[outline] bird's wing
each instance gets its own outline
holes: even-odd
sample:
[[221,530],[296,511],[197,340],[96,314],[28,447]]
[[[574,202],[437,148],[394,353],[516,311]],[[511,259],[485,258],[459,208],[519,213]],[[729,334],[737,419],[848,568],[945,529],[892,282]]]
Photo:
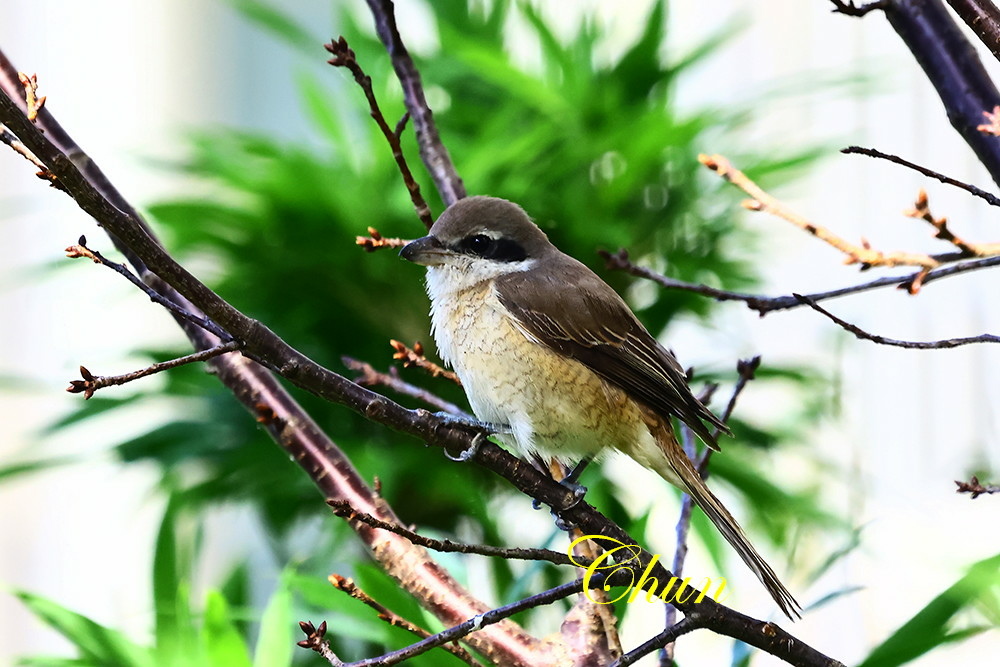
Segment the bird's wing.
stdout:
[[729,429],[695,397],[688,386],[685,372],[676,359],[651,336],[616,292],[587,267],[568,256],[561,254],[556,260],[546,264],[545,271],[516,272],[497,277],[495,287],[500,301],[528,337],[582,363],[606,380],[664,416],[676,416],[688,425],[710,447],[718,449],[715,439],[702,420],[728,433]]

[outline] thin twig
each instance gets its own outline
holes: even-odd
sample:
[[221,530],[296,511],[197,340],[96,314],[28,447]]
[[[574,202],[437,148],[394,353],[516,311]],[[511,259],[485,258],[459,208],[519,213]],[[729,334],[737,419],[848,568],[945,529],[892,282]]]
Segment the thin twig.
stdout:
[[625,667],[633,664],[643,657],[656,650],[672,643],[679,637],[701,627],[692,617],[686,617],[669,626],[663,631],[627,653],[611,664],[609,667]]
[[[611,270],[621,270],[636,276],[655,282],[665,288],[682,290],[700,294],[721,301],[741,301],[762,317],[771,312],[796,308],[805,305],[792,294],[773,297],[723,290],[705,285],[680,281],[632,263],[626,250],[621,249],[617,252],[598,251],[606,261],[607,268]],[[905,275],[885,277],[857,285],[805,295],[816,302],[885,287],[896,287],[914,293],[913,285],[919,276],[921,286],[942,278],[1000,265],[1000,257],[995,256],[955,264],[927,272],[923,270]]]
[[520,560],[544,561],[559,565],[589,566],[590,561],[582,557],[569,558],[568,554],[548,549],[534,548],[509,548],[475,544],[457,543],[450,540],[439,540],[423,536],[398,524],[383,521],[366,513],[357,511],[345,500],[332,500],[327,502],[335,515],[351,521],[359,521],[372,527],[389,531],[402,536],[415,544],[438,552],[461,553]]
[[875,149],[856,146],[850,146],[839,151],[844,154],[859,154],[874,158],[883,159],[904,166],[943,183],[962,189],[994,206],[1000,206],[1000,197],[972,185],[944,175],[895,155],[882,152]]
[[[393,626],[402,628],[411,633],[423,639],[431,636],[430,632],[400,616],[377,601],[357,586],[352,579],[335,574],[331,574],[328,578],[329,582],[336,588],[378,612],[378,618]],[[466,650],[457,644],[446,643],[439,646],[464,662],[471,665],[478,666],[478,664]]]
[[105,387],[125,384],[157,373],[188,364],[206,361],[220,355],[230,352],[238,351],[242,345],[236,341],[229,341],[215,347],[163,362],[155,363],[145,368],[126,374],[114,376],[94,376],[85,366],[80,366],[80,372],[83,379],[70,381],[70,386],[65,390],[70,393],[83,393],[85,400],[91,398],[96,391]]
[[989,334],[984,334],[977,336],[956,338],[925,342],[897,340],[869,333],[854,325],[834,315],[817,304],[806,296],[794,295],[806,305],[829,318],[844,329],[852,333],[858,338],[871,341],[879,344],[910,349],[947,349],[969,344],[986,343],[1000,343],[1000,336]]
[[[342,667],[389,667],[426,652],[441,645],[460,639],[485,627],[496,623],[522,611],[552,603],[583,591],[584,579],[579,579],[510,604],[493,609],[404,648],[376,657],[349,663],[342,663]],[[601,578],[596,575],[590,579],[592,584],[596,584]]]
[[[784,204],[762,189],[721,155],[699,155],[699,161],[725,179],[751,196],[751,200],[743,202],[744,207],[756,211],[766,211],[789,222],[826,243],[846,255],[845,264],[860,264],[863,271],[875,266],[918,266],[928,269],[933,269],[940,265],[943,258],[920,253],[898,252],[887,253],[872,249],[864,239],[861,245],[851,243],[824,227],[815,224],[793,211]],[[962,257],[947,256],[947,259],[958,259]]]
[[381,385],[389,388],[401,394],[413,397],[437,409],[472,421],[475,417],[455,404],[441,398],[427,390],[402,380],[399,376],[396,367],[390,368],[388,373],[379,372],[368,363],[345,356],[340,358],[347,368],[360,373],[360,375],[354,378],[355,382],[363,386],[374,386]]
[[34,165],[39,170],[36,174],[37,177],[48,182],[53,187],[62,189],[61,185],[54,176],[42,162],[5,126],[0,123],[0,141],[7,145]]
[[419,341],[415,342],[412,349],[401,342],[393,339],[389,343],[396,351],[393,355],[393,359],[402,361],[404,368],[414,366],[422,369],[431,374],[432,377],[441,377],[461,386],[461,381],[454,372],[448,371],[436,364],[426,359],[422,345]]
[[[342,36],[337,40],[325,45],[326,50],[334,56],[327,62],[335,67],[345,67],[351,72],[355,80],[362,89],[369,103],[371,116],[381,130],[391,149],[393,157],[396,162],[417,214],[428,230],[433,223],[433,217],[429,208],[420,191],[420,187],[415,180],[402,151],[399,134],[390,128],[379,106],[373,90],[371,78],[366,75],[356,59],[356,55],[349,46],[345,38]],[[396,129],[401,131],[403,123],[399,123]]]
[[975,474],[968,482],[954,480],[957,486],[956,493],[970,493],[973,500],[981,495],[988,494],[1000,493],[1000,485],[983,485]]
[[27,119],[33,123],[37,120],[39,113],[44,106],[47,98],[45,96],[39,97],[37,95],[38,84],[37,79],[37,74],[27,75],[19,71],[18,77],[25,90],[26,111]]
[[324,620],[317,629],[311,622],[304,621],[300,621],[299,625],[303,632],[307,635],[307,639],[297,642],[298,646],[312,650],[319,654],[325,659],[334,667],[343,667],[344,663],[334,654],[329,644],[325,639],[325,635],[327,630],[327,624]]
[[854,17],[862,17],[873,10],[884,9],[889,0],[877,0],[860,5],[856,5],[854,0],[830,0],[834,6],[832,12]]
[[141,290],[154,302],[165,308],[176,316],[192,323],[216,336],[224,342],[232,341],[233,337],[220,326],[208,318],[199,316],[182,307],[149,286],[129,270],[127,266],[107,259],[99,252],[87,247],[86,236],[81,235],[76,245],[69,246],[65,250],[67,258],[86,258],[111,269],[120,274]]
[[356,244],[363,247],[365,251],[370,252],[383,248],[399,248],[405,246],[410,240],[398,238],[384,238],[375,227],[368,227],[369,236],[356,236]]

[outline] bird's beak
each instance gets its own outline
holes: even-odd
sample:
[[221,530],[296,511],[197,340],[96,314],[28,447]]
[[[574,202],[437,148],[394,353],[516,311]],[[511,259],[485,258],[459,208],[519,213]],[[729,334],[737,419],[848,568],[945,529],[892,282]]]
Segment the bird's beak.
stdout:
[[429,266],[437,265],[443,263],[443,257],[448,254],[448,250],[443,246],[438,238],[434,236],[426,236],[412,241],[402,248],[399,254],[402,258],[420,265]]

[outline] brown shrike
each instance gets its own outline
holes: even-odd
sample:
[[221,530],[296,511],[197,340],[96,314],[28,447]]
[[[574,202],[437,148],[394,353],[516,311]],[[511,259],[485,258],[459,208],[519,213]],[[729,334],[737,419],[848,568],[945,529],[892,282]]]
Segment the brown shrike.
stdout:
[[718,449],[709,427],[728,428],[692,394],[679,361],[650,335],[620,296],[585,265],[558,250],[518,205],[502,199],[478,196],[459,200],[441,215],[427,235],[408,244],[400,253],[403,258],[427,267],[426,287],[431,300],[432,333],[441,357],[455,369],[477,418],[500,428],[497,438],[526,457],[546,457],[565,462],[592,458],[611,448],[621,451],[690,495],[759,578],[783,612],[791,618],[800,607],[719,499],[710,491],[676,439],[670,418],[678,417],[711,448]]

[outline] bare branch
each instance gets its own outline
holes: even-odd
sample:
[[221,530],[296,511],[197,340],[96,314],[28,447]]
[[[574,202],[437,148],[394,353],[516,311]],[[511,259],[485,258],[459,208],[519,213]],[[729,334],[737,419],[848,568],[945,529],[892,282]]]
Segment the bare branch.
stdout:
[[423,369],[433,377],[441,377],[461,386],[461,381],[454,372],[448,371],[425,358],[422,344],[418,341],[414,343],[413,350],[401,342],[393,339],[389,342],[396,351],[392,358],[402,361],[404,368],[414,366]]
[[223,354],[239,350],[240,344],[235,341],[229,341],[218,346],[167,361],[153,364],[143,369],[122,375],[112,376],[94,376],[85,366],[80,366],[80,372],[83,380],[70,381],[70,385],[66,391],[70,393],[83,393],[85,400],[91,398],[96,391],[104,387],[120,385],[187,364],[206,361]]
[[[775,311],[794,309],[805,304],[792,294],[774,297],[723,290],[701,284],[689,283],[671,278],[630,262],[627,250],[621,249],[616,253],[598,251],[605,258],[607,269],[622,270],[638,277],[650,280],[668,289],[678,289],[704,295],[720,301],[740,301],[763,316]],[[939,279],[1000,265],[1000,257],[996,256],[956,264],[929,271],[920,271],[906,275],[885,277],[857,285],[804,295],[816,302],[885,287],[896,287],[915,295],[914,284],[919,280],[918,285],[924,285]]]
[[962,189],[994,206],[1000,206],[1000,197],[972,185],[947,176],[892,154],[882,152],[875,149],[856,146],[850,146],[839,151],[844,154],[857,154],[879,159],[883,159],[916,171],[928,177],[933,178],[945,184]]
[[658,649],[672,644],[677,638],[698,628],[697,624],[690,617],[686,617],[680,621],[669,626],[665,630],[624,655],[609,666],[612,667],[625,667],[633,664],[646,655]]
[[854,0],[830,0],[834,6],[833,13],[838,13],[854,17],[862,17],[871,11],[884,8],[888,4],[888,0],[877,0],[860,5],[856,5]]
[[405,102],[409,115],[413,120],[421,157],[445,205],[449,206],[466,196],[466,190],[440,137],[430,109],[426,101],[420,75],[401,38],[396,24],[392,0],[366,0],[373,16],[378,36],[385,46],[403,90]]
[[955,481],[958,488],[956,490],[957,493],[970,493],[973,500],[981,495],[988,494],[1000,493],[1000,485],[983,485],[980,481],[977,476],[972,476],[969,482]]
[[1000,60],[1000,12],[991,0],[948,0],[949,4],[998,60]]
[[88,248],[86,236],[81,235],[76,245],[69,246],[65,250],[67,258],[86,258],[111,269],[120,274],[149,296],[150,300],[160,305],[177,317],[187,321],[201,328],[226,342],[233,340],[232,336],[217,324],[209,319],[201,316],[167,298],[141,280],[123,264],[114,262],[106,258],[99,252]]
[[303,632],[307,635],[307,639],[297,642],[298,646],[312,650],[319,654],[325,659],[334,667],[343,667],[344,663],[334,654],[329,644],[325,639],[325,635],[327,630],[327,624],[324,620],[317,629],[311,622],[304,621],[300,621],[299,625]]
[[381,235],[375,227],[368,227],[369,236],[356,236],[356,244],[363,247],[365,251],[370,252],[383,248],[399,248],[405,246],[410,240],[398,238],[386,238]]
[[[335,574],[331,574],[328,579],[333,586],[339,590],[358,600],[378,612],[378,618],[393,626],[402,628],[415,635],[422,638],[430,637],[431,633],[393,612],[359,588],[352,579]],[[464,662],[475,666],[479,665],[466,650],[456,644],[444,643],[439,646]]]
[[762,189],[721,155],[701,155],[698,160],[726,180],[750,195],[752,199],[743,204],[746,209],[757,211],[766,211],[789,222],[830,245],[846,255],[845,264],[860,264],[863,271],[876,265],[890,267],[904,265],[933,269],[940,265],[942,258],[920,253],[896,252],[886,253],[872,249],[865,240],[860,246],[847,241],[826,228],[815,224],[790,209],[774,197]]
[[473,420],[474,416],[465,411],[455,404],[441,398],[425,389],[409,383],[401,379],[396,368],[390,368],[388,373],[383,373],[376,370],[369,364],[343,355],[341,359],[346,367],[361,374],[353,380],[363,386],[372,386],[381,385],[389,388],[401,394],[413,397],[439,410],[453,414],[464,419]]
[[379,127],[390,146],[393,157],[396,162],[417,214],[423,224],[428,230],[433,223],[433,216],[408,166],[400,144],[400,134],[405,122],[398,123],[395,131],[390,128],[380,109],[372,87],[371,78],[366,75],[356,59],[356,55],[349,46],[345,38],[342,36],[337,40],[325,45],[326,50],[334,56],[327,62],[333,66],[348,68],[363,91],[369,103],[371,116]]
[[570,558],[568,554],[548,549],[528,548],[508,548],[485,545],[458,543],[448,540],[439,540],[423,536],[398,524],[383,521],[366,513],[357,511],[345,500],[330,500],[327,504],[331,507],[335,515],[344,518],[350,522],[359,521],[373,527],[389,531],[402,536],[417,545],[440,552],[471,554],[520,560],[544,561],[559,565],[586,566],[590,564],[590,560],[583,557]]
[[956,338],[925,342],[908,341],[893,339],[869,333],[854,325],[834,315],[817,304],[806,296],[796,295],[802,302],[831,320],[860,339],[869,340],[878,344],[913,349],[944,349],[958,347],[963,345],[981,343],[1000,343],[1000,336],[989,334],[983,334],[979,336]]

